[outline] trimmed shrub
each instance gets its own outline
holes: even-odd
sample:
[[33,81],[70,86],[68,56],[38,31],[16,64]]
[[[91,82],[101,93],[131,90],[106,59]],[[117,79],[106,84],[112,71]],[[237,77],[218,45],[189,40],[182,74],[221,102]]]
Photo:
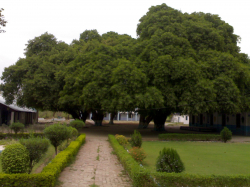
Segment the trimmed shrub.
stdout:
[[232,132],[226,127],[225,126],[221,132],[220,131],[221,138],[225,144],[227,141],[232,139]]
[[124,147],[126,147],[128,144],[129,143],[127,138],[126,137],[122,135],[116,134],[115,137],[119,144],[123,146]]
[[71,126],[68,127],[68,128],[70,132],[70,138],[72,138],[77,137],[78,133],[78,130],[75,128]]
[[[30,133],[22,133],[18,134],[8,133],[1,133],[0,135],[0,139],[19,139],[23,138],[28,139],[30,137]],[[42,133],[33,133],[31,134],[35,137],[44,137],[44,134]]]
[[160,140],[175,141],[221,141],[221,137],[220,135],[210,134],[188,134],[172,133],[166,133],[164,134],[159,134],[158,137]]
[[179,173],[185,170],[185,168],[183,163],[181,160],[179,155],[176,150],[175,150],[171,148],[166,148],[164,147],[162,151],[161,150],[157,159],[156,166],[156,170],[159,172],[164,172],[173,173],[171,172]]
[[140,187],[155,187],[154,179],[150,176],[151,171],[140,166],[124,148],[118,142],[113,135],[108,135],[109,140],[116,154],[124,168],[128,173],[131,178],[132,178],[133,186]]
[[153,172],[140,166],[131,156],[117,141],[113,135],[108,135],[111,145],[124,168],[128,173],[131,178],[132,178],[133,186],[142,187],[146,187],[144,186],[151,187],[166,186],[171,187],[196,186],[209,187],[224,186],[233,187],[246,186],[250,186],[250,175],[198,175],[194,174],[176,173],[157,172]]
[[31,172],[33,167],[41,158],[47,151],[49,146],[49,140],[44,138],[36,137],[32,137],[28,139],[22,139],[21,138],[20,143],[25,146],[29,154],[29,169],[28,173],[30,173]]
[[65,140],[69,137],[71,132],[70,132],[69,128],[65,125],[57,124],[53,124],[53,125],[46,127],[44,130],[45,137],[46,137],[50,140],[51,144],[55,147],[55,151],[57,155],[57,147]]
[[85,125],[85,123],[81,120],[76,119],[76,120],[71,121],[69,125],[70,126],[75,128],[79,130],[83,128]]
[[134,129],[134,133],[135,134],[131,135],[130,143],[132,147],[139,147],[140,148],[142,144],[142,137],[139,131],[135,130]]
[[13,144],[9,145],[2,151],[1,156],[2,168],[3,172],[4,172],[8,174],[22,173],[26,173],[28,169],[29,161],[29,155],[25,147],[25,146],[22,145],[18,143],[19,144]]
[[25,128],[25,125],[19,122],[15,122],[17,123],[12,123],[10,126],[10,128],[12,131],[13,129],[16,135],[17,133]]
[[45,167],[41,173],[35,174],[0,174],[0,182],[1,186],[22,187],[54,187],[55,185],[56,180],[59,175],[64,168],[66,166],[70,163],[77,153],[82,144],[86,141],[85,140],[86,135],[82,134],[74,141],[72,141],[70,145],[65,150],[61,152]]
[[138,162],[140,163],[146,158],[146,154],[144,150],[142,148],[134,147],[133,148],[129,150],[130,155]]

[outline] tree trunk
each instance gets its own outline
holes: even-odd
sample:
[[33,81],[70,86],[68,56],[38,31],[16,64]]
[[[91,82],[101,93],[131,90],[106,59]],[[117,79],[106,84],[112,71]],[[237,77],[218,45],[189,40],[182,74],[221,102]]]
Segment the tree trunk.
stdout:
[[92,119],[95,123],[95,126],[102,126],[102,122],[104,117],[103,113],[98,111],[93,111],[92,114]]
[[147,128],[150,122],[153,118],[153,116],[150,116],[150,115],[146,117],[141,114],[140,115],[139,124],[138,128],[140,129],[144,128],[145,130]]
[[79,119],[79,114],[78,114],[74,111],[68,111],[68,112],[73,118],[74,119]]
[[117,113],[116,112],[112,112],[111,114],[111,118],[110,119],[109,124],[113,125],[115,123],[113,121],[115,116],[116,116]]
[[146,129],[151,121],[153,120],[153,116],[147,116],[145,120],[145,122],[143,128]]
[[154,119],[154,130],[159,131],[165,131],[165,122],[168,115],[168,113],[160,110],[155,114]]
[[89,112],[85,111],[82,113],[82,119],[85,124],[87,118],[89,114]]

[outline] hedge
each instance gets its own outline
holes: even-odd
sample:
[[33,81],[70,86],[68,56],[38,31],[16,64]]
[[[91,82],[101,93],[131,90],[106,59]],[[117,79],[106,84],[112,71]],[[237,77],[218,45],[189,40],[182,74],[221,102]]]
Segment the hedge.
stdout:
[[124,168],[128,173],[130,177],[131,177],[133,181],[133,185],[139,187],[146,187],[144,186],[150,187],[154,187],[156,186],[153,180],[150,176],[150,171],[140,166],[125,149],[121,146],[113,135],[108,135],[109,140],[115,152],[118,157]]
[[181,174],[174,173],[170,173],[152,172],[151,174],[155,179],[160,187],[166,187],[164,186],[171,187],[190,187],[188,186],[197,187],[245,187],[250,186],[250,175],[203,175],[187,174],[179,173]]
[[[15,139],[28,138],[30,137],[30,133],[20,133],[16,134],[12,133],[0,133],[0,140],[3,139],[10,138]],[[36,136],[34,137],[41,136],[39,137],[44,137],[44,134],[42,133],[32,133],[32,135]]]
[[245,187],[250,186],[250,175],[200,175],[180,173],[169,173],[150,171],[140,166],[130,155],[117,141],[113,135],[109,135],[109,140],[113,148],[124,168],[129,174],[133,181],[133,186],[140,187],[148,186],[151,187],[191,187],[189,186],[196,187],[240,187],[238,186]]
[[61,172],[74,157],[77,153],[82,144],[86,141],[85,140],[86,135],[82,133],[76,140],[71,142],[69,146],[63,151],[60,152],[48,165],[44,167],[41,173],[37,174],[0,174],[0,184],[1,186],[22,187],[53,187],[57,178]]
[[222,140],[220,135],[212,134],[187,134],[171,133],[166,133],[164,134],[159,134],[158,137],[161,140],[178,141],[220,141]]

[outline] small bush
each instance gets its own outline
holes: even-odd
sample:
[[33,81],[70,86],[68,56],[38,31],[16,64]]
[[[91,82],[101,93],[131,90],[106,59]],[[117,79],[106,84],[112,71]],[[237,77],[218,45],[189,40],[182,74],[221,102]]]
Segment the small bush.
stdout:
[[183,163],[181,160],[179,155],[176,150],[175,150],[171,148],[167,148],[169,149],[164,148],[162,151],[161,150],[157,159],[156,166],[156,170],[159,172],[164,172],[173,173],[171,172],[179,173],[185,170],[185,168]]
[[142,137],[139,131],[134,130],[134,134],[130,136],[132,137],[131,138],[130,143],[132,147],[139,147],[140,148],[142,144]]
[[18,143],[17,144],[13,144],[9,145],[2,151],[1,156],[2,168],[3,172],[7,173],[8,174],[22,173],[26,173],[28,169],[29,161],[29,155],[25,147],[25,146],[22,145]]
[[145,152],[142,148],[134,147],[133,148],[129,150],[130,155],[136,160],[136,161],[141,163],[146,157],[146,153]]
[[15,122],[17,123],[13,123],[10,125],[10,129],[14,130],[15,134],[17,134],[17,133],[25,128],[25,125],[19,122]]
[[46,137],[50,140],[51,144],[55,147],[55,151],[57,155],[57,148],[62,142],[70,137],[70,133],[71,133],[69,129],[66,125],[57,124],[53,124],[53,125],[46,127],[44,130],[45,137]]
[[75,128],[71,126],[68,127],[68,128],[70,132],[70,138],[76,138],[78,135],[78,130]]
[[125,136],[116,134],[115,137],[119,144],[123,146],[123,147],[127,146],[129,142],[128,141],[128,140]]
[[71,121],[69,125],[72,127],[73,127],[79,130],[83,128],[85,125],[85,123],[81,120],[76,119],[76,120]]
[[222,131],[220,133],[221,137],[225,144],[229,139],[230,141],[232,138],[232,132],[226,127],[224,127]]
[[33,167],[41,158],[47,151],[49,146],[49,140],[44,138],[36,137],[32,137],[28,139],[22,139],[21,138],[20,143],[25,146],[29,154],[29,173],[31,172]]

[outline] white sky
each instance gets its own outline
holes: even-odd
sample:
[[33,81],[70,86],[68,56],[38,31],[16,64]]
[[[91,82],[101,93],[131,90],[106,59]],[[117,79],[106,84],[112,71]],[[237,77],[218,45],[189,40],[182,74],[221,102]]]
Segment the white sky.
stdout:
[[0,0],[0,8],[4,8],[3,14],[8,22],[6,26],[2,29],[6,30],[6,33],[0,33],[0,77],[5,68],[15,63],[19,57],[24,57],[23,53],[27,41],[46,32],[53,34],[56,38],[69,44],[74,39],[79,39],[80,34],[87,29],[96,29],[101,34],[105,33],[109,31],[114,31],[120,34],[128,34],[136,39],[136,29],[140,18],[147,13],[149,7],[165,3],[172,8],[180,10],[184,13],[200,12],[217,14],[225,21],[234,27],[234,33],[240,36],[242,40],[240,44],[241,52],[247,53],[250,57],[250,24],[249,20],[250,16],[250,0],[161,0],[163,1],[155,0],[88,0],[90,1],[82,0]]

